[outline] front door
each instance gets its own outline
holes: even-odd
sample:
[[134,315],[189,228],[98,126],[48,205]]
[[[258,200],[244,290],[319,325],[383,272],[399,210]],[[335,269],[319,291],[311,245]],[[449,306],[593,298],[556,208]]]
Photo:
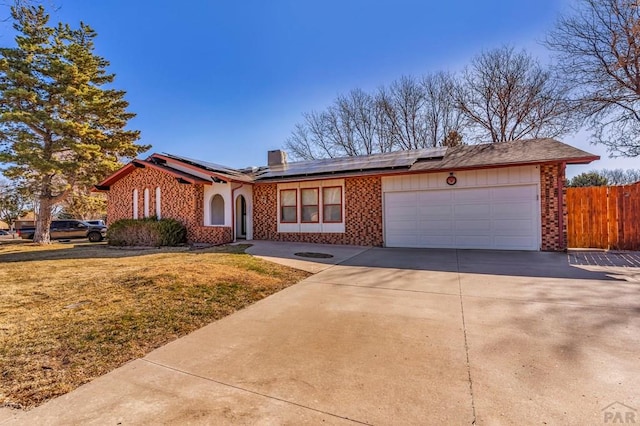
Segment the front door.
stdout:
[[243,195],[239,195],[236,200],[236,238],[244,239],[246,237],[247,219],[246,221],[247,211],[246,201]]

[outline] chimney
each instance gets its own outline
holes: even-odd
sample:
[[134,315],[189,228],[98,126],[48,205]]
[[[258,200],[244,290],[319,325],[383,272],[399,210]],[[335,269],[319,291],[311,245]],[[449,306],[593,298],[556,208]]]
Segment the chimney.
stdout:
[[268,165],[269,167],[278,166],[282,166],[286,164],[287,162],[287,155],[285,151],[279,150],[270,150],[272,151],[268,151]]

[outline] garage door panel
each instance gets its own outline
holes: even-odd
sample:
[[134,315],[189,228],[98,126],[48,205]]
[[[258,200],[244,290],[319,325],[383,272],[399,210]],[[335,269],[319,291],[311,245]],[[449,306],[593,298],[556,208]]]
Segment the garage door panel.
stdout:
[[453,209],[451,205],[420,205],[417,210],[417,214],[422,218],[450,218],[453,213]]
[[530,220],[516,219],[511,220],[503,220],[498,222],[494,222],[494,235],[516,235],[520,236],[527,235],[531,235],[534,230]]
[[455,223],[454,229],[456,233],[463,236],[468,234],[473,235],[488,234],[491,230],[491,221],[487,219],[488,220],[456,220]]
[[432,220],[430,221],[419,221],[416,228],[417,232],[422,233],[430,233],[435,232],[441,235],[446,233],[450,233],[453,229],[454,223],[450,220]]
[[454,206],[454,214],[456,219],[462,219],[485,218],[489,220],[491,216],[491,206],[488,204],[470,204],[467,203],[463,204],[459,204]]
[[507,203],[503,202],[494,204],[491,208],[491,216],[495,219],[525,218],[529,220],[533,217],[534,213],[531,209],[531,202],[521,202]]
[[[453,197],[452,193],[449,191],[416,191],[418,201],[420,205],[429,204],[429,203],[438,204],[436,203],[445,204],[449,204]],[[390,193],[395,197],[396,193]]]
[[453,195],[453,200],[458,203],[462,203],[469,202],[473,203],[478,202],[486,202],[490,198],[491,190],[487,188],[473,188],[469,189],[463,189],[451,190]]
[[391,231],[396,232],[400,232],[405,231],[409,233],[415,232],[417,224],[416,221],[394,221],[393,223],[389,224],[388,229]]
[[537,188],[534,184],[517,186],[413,191],[385,193],[385,244],[390,247],[475,248],[533,250],[538,250],[539,216],[537,195]]

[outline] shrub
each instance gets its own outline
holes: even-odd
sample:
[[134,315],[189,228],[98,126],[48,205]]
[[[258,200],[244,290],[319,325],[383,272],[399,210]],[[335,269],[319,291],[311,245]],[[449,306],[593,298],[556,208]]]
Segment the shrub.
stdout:
[[187,232],[185,226],[180,222],[174,219],[161,219],[159,220],[155,217],[140,219],[125,219],[119,220],[110,225],[107,232],[108,244],[115,246],[175,246],[185,243]]

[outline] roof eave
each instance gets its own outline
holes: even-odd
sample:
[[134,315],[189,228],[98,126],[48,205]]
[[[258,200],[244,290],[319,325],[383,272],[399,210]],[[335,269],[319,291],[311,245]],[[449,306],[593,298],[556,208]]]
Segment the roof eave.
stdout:
[[148,158],[158,158],[168,162],[179,164],[192,170],[202,173],[206,173],[215,178],[222,180],[226,182],[231,182],[238,183],[249,184],[253,183],[254,179],[247,175],[247,180],[236,179],[231,176],[225,175],[220,174],[213,171],[204,167],[197,166],[185,161],[161,154],[154,153]]

